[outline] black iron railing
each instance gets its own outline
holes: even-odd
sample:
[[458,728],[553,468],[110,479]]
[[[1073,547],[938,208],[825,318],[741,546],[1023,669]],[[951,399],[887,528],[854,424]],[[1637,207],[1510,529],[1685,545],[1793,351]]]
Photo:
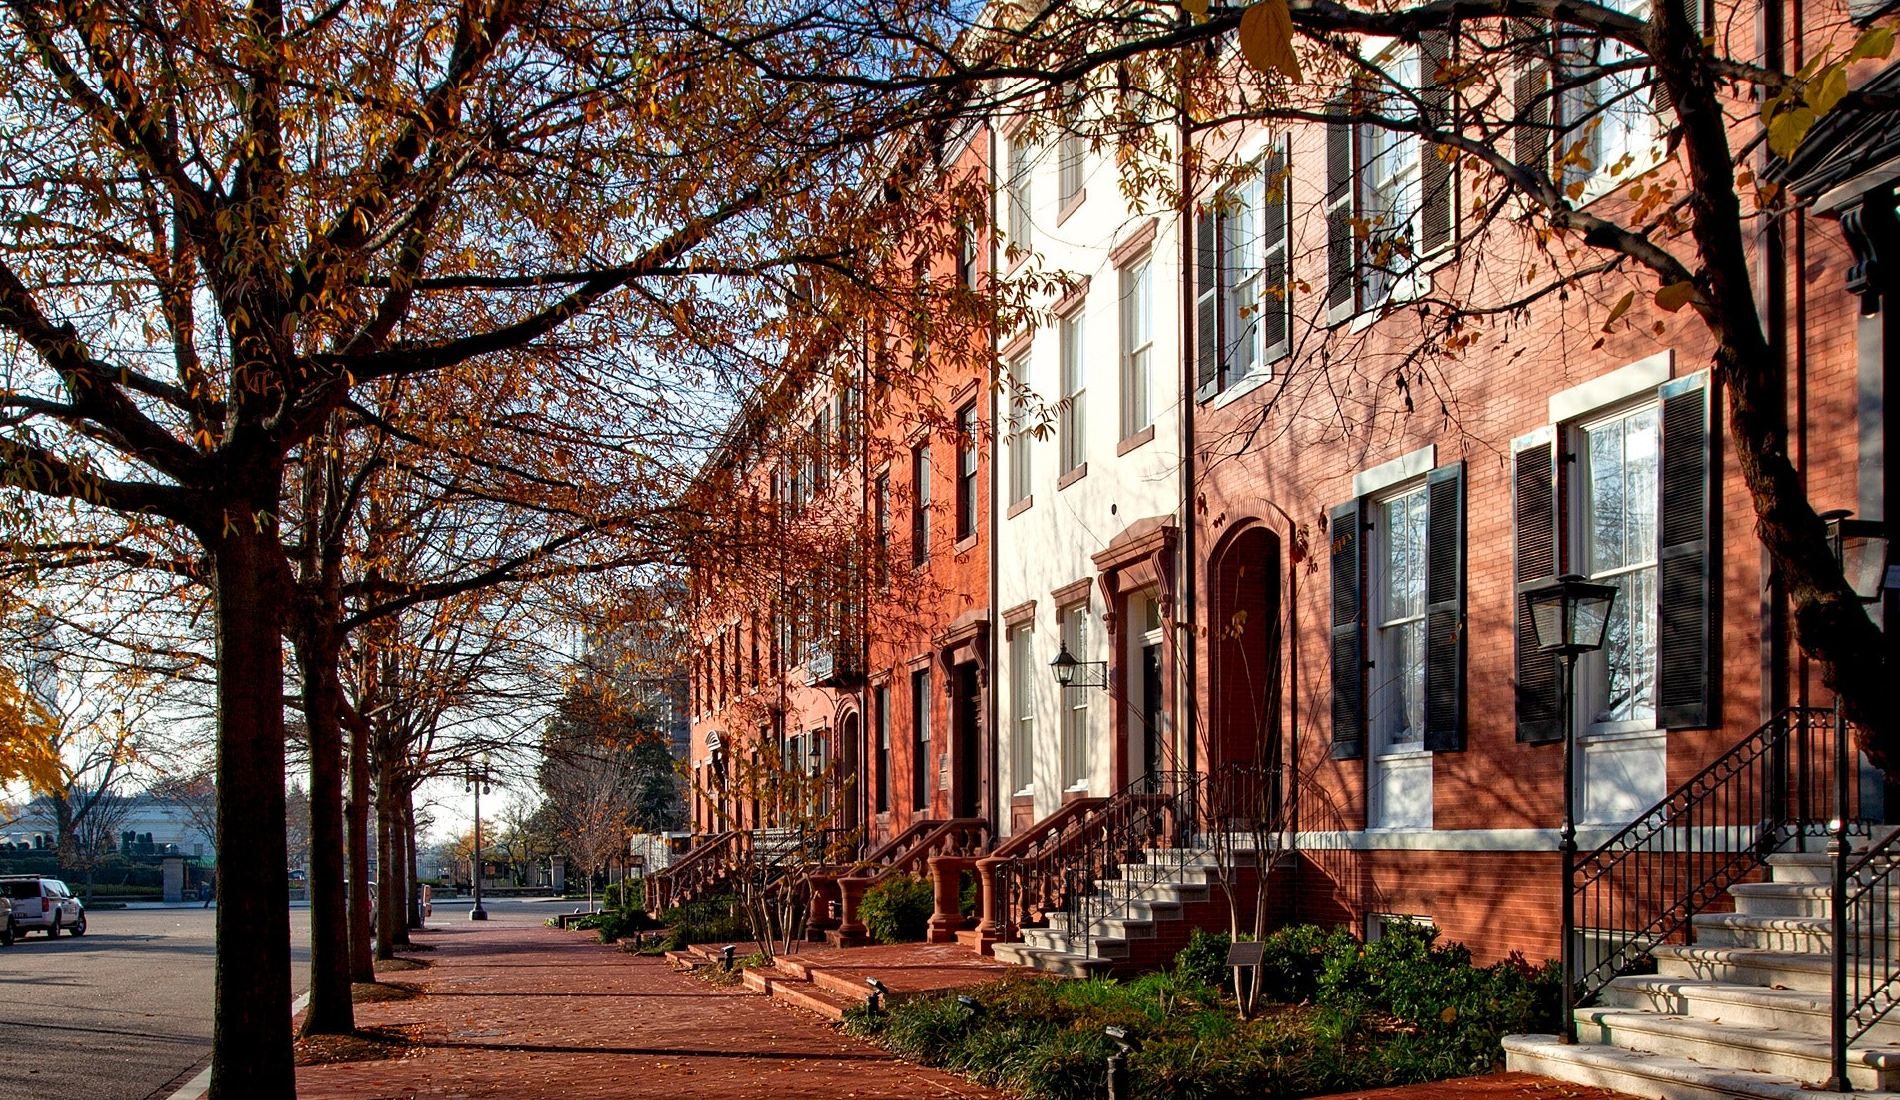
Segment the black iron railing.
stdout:
[[[1866,832],[1858,817],[1858,783],[1845,782],[1848,753],[1831,709],[1790,708],[1745,738],[1597,848],[1580,855],[1568,881],[1566,901],[1577,930],[1573,964],[1575,1005],[1589,1002],[1613,979],[1644,966],[1653,947],[1689,939],[1693,917],[1725,898],[1728,888],[1758,871],[1772,853],[1785,847],[1821,849],[1829,833],[1830,819],[1841,819],[1847,829]],[[1847,800],[1837,812],[1837,797]]]

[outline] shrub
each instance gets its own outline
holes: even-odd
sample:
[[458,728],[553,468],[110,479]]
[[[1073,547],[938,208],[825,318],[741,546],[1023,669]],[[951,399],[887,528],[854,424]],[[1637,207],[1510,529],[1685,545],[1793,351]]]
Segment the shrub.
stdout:
[[1288,1003],[1298,1003],[1314,999],[1318,993],[1320,977],[1329,956],[1356,949],[1358,944],[1348,929],[1342,926],[1327,930],[1308,924],[1285,927],[1269,935],[1263,942],[1263,961],[1261,969],[1262,996],[1267,999]]
[[926,938],[929,918],[934,911],[934,896],[931,884],[922,878],[909,875],[889,875],[865,892],[858,912],[872,939],[885,944],[920,941]]
[[607,909],[623,909],[636,910],[644,908],[644,882],[636,879],[620,883],[608,884],[603,893],[603,903]]
[[1198,927],[1192,931],[1189,942],[1175,957],[1175,972],[1183,978],[1209,987],[1223,988],[1230,986],[1231,972],[1225,962],[1232,938],[1226,933],[1212,933]]
[[664,945],[666,950],[677,950],[692,944],[722,942],[743,942],[751,940],[751,932],[737,909],[737,899],[727,896],[690,903],[684,907],[676,907],[661,914],[660,922],[669,929]]

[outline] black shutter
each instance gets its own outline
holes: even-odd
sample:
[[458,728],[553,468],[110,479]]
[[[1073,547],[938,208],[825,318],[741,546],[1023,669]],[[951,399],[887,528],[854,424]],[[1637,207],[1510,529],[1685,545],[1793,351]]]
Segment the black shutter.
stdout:
[[1525,20],[1510,22],[1513,36],[1518,39],[1524,58],[1515,76],[1513,91],[1513,159],[1517,164],[1540,171],[1548,171],[1550,167],[1551,117],[1550,69],[1546,58],[1546,43],[1542,37],[1548,30],[1543,24]]
[[1513,609],[1516,632],[1515,690],[1518,741],[1534,743],[1561,740],[1563,732],[1558,658],[1538,649],[1536,633],[1522,603],[1523,591],[1551,582],[1557,574],[1556,485],[1553,444],[1548,442],[1520,449],[1513,454],[1515,556]]
[[1427,561],[1426,578],[1424,747],[1431,752],[1462,751],[1465,747],[1465,617],[1464,492],[1463,466],[1461,462],[1436,468],[1427,477]]
[[[1421,182],[1420,234],[1419,251],[1425,255],[1447,247],[1451,239],[1454,198],[1451,164],[1440,155],[1440,145],[1434,140],[1421,137],[1420,158]],[[1445,130],[1452,125],[1452,92],[1446,69],[1450,62],[1451,37],[1444,31],[1427,31],[1420,34],[1420,87],[1424,121],[1434,129]]]
[[1263,362],[1272,363],[1290,353],[1290,320],[1292,291],[1289,278],[1289,253],[1288,214],[1291,183],[1288,168],[1288,144],[1277,140],[1273,151],[1265,161],[1263,187],[1263,289],[1261,301]]
[[[1330,319],[1336,319],[1340,311],[1349,314],[1355,298],[1355,241],[1351,223],[1353,182],[1353,125],[1342,117],[1330,118],[1326,125],[1328,190],[1325,203],[1328,273],[1326,302]],[[1336,100],[1332,108],[1338,112],[1345,111],[1345,100]]]
[[1194,324],[1197,400],[1207,400],[1220,390],[1219,288],[1218,283],[1219,259],[1217,216],[1212,209],[1203,209],[1196,219],[1196,310]]
[[1362,520],[1358,500],[1335,507],[1330,511],[1332,609],[1331,620],[1332,716],[1332,758],[1355,759],[1365,755],[1366,721],[1364,690],[1365,671],[1362,620]]
[[1658,594],[1659,634],[1658,722],[1664,729],[1712,726],[1713,666],[1711,547],[1709,394],[1705,374],[1667,384],[1662,389],[1662,466]]

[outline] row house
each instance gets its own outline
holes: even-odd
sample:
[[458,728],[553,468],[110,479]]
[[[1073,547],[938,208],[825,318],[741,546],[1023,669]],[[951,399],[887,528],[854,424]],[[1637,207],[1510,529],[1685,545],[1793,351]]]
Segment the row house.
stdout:
[[[1612,997],[1640,958],[1692,967],[1710,920],[1747,948],[1752,919],[1729,894],[1794,863],[1831,818],[1862,829],[1889,816],[1879,774],[1843,750],[1845,805],[1833,802],[1837,734],[1827,692],[1795,643],[1786,588],[1760,545],[1706,331],[1690,311],[1666,312],[1616,278],[1551,283],[1551,254],[1477,168],[1430,141],[1339,120],[1278,127],[1157,122],[1152,139],[1183,167],[1175,194],[1131,190],[1121,154],[1066,116],[973,128],[955,163],[986,178],[992,205],[966,247],[928,261],[935,276],[999,281],[1062,273],[1036,324],[990,334],[986,352],[931,365],[931,387],[890,399],[855,483],[876,566],[867,570],[862,669],[796,706],[814,758],[846,775],[836,821],[857,836],[855,854],[812,887],[813,927],[850,943],[863,882],[898,866],[939,879],[934,937],[1068,973],[1165,965],[1183,918],[1228,924],[1224,887],[1244,921],[1345,923],[1370,939],[1393,920],[1429,923],[1482,959],[1568,957],[1585,998]],[[1764,226],[1749,243],[1792,458],[1816,507],[1883,521],[1893,480],[1883,391],[1892,369],[1893,124],[1880,110],[1855,107],[1827,120],[1792,164],[1758,164],[1815,206]],[[1601,215],[1629,219],[1647,167],[1667,157],[1671,109],[1624,71],[1587,79],[1534,46],[1534,24],[1378,44],[1386,96],[1528,164],[1560,159],[1571,199]],[[1569,697],[1559,658],[1543,648],[1523,597],[1570,574],[1615,592],[1601,647],[1576,658]],[[1769,65],[1813,49],[1783,4],[1695,7],[1708,34],[1743,35]],[[1461,115],[1453,75],[1475,50],[1494,55],[1498,94],[1516,102],[1515,124],[1490,129]],[[732,728],[715,691],[695,697],[695,763]],[[1800,5],[1812,26],[1850,35],[1869,13]],[[1449,320],[1448,306],[1544,285],[1509,308]],[[979,882],[979,914],[955,911],[956,883]],[[1853,75],[1876,93],[1900,80],[1893,67]],[[1512,1056],[1551,1072],[1562,1068],[1542,1049]]]

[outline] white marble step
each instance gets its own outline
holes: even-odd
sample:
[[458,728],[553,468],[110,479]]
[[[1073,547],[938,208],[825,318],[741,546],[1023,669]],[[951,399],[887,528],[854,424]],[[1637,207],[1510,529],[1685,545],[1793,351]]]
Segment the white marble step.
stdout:
[[1507,1069],[1541,1074],[1572,1082],[1663,1100],[1892,1100],[1899,1092],[1831,1092],[1818,1089],[1815,1082],[1789,1076],[1732,1069],[1699,1063],[1683,1057],[1589,1044],[1564,1044],[1552,1035],[1517,1035],[1503,1038]]
[[1830,989],[1832,961],[1829,955],[1809,953],[1769,951],[1755,948],[1678,945],[1658,945],[1651,950],[1661,976],[1826,993]]
[[[1749,947],[1775,951],[1825,953],[1832,952],[1832,919],[1821,917],[1787,917],[1740,913],[1702,913],[1692,917],[1697,944],[1718,947]],[[1856,929],[1859,942],[1865,945],[1884,938],[1889,948],[1900,944],[1900,925],[1889,923],[1884,930],[1884,936],[1867,927]]]
[[[1830,1071],[1829,1041],[1797,1029],[1614,1008],[1592,1007],[1576,1011],[1579,1042],[1687,1058],[1706,1065],[1792,1077],[1803,1080],[1826,1080]],[[1900,1085],[1900,1050],[1864,1045],[1848,1049],[1848,1080],[1857,1089],[1884,1089]]]
[[1022,942],[994,943],[992,950],[994,957],[1004,962],[1033,968],[1070,977],[1083,977],[1107,973],[1112,966],[1112,960],[1088,957],[1057,949],[1045,948]]
[[[1632,975],[1613,979],[1601,994],[1601,1006],[1701,1018],[1728,1023],[1782,1028],[1825,1040],[1830,1035],[1830,1001],[1828,991],[1782,989],[1652,975]],[[1863,1041],[1872,1047],[1893,1044],[1900,1050],[1900,1019],[1890,1018],[1875,1024]]]

